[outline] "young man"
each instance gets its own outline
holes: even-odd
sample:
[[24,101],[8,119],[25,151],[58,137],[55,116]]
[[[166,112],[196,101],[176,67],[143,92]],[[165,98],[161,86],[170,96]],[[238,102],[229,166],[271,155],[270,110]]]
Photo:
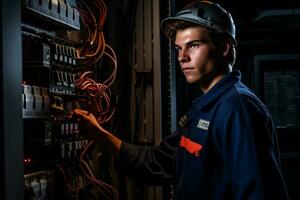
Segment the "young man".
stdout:
[[135,176],[142,182],[152,184],[174,183],[174,200],[204,200],[208,199],[221,200],[237,199],[258,200],[262,199],[279,200],[288,199],[285,184],[280,169],[279,152],[274,128],[271,117],[263,103],[244,85],[240,81],[240,71],[231,71],[235,58],[235,27],[230,14],[217,4],[206,1],[198,1],[187,6],[174,17],[168,18],[162,21],[162,29],[174,43],[178,52],[178,61],[188,83],[193,84],[198,84],[204,94],[194,101],[187,115],[187,122],[183,124],[181,128],[163,140],[159,146],[151,147],[134,146],[120,140],[102,128],[96,121],[93,115],[83,110],[74,110],[73,115],[79,117],[86,130],[94,140],[109,148],[119,159],[123,170]]

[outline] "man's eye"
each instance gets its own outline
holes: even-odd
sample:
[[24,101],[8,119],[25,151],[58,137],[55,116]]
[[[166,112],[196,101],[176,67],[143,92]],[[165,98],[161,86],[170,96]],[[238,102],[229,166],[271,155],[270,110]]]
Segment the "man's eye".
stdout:
[[176,46],[175,48],[175,52],[176,51],[178,52],[182,49]]
[[198,43],[194,43],[190,45],[190,48],[193,49],[197,49],[198,48],[200,44]]

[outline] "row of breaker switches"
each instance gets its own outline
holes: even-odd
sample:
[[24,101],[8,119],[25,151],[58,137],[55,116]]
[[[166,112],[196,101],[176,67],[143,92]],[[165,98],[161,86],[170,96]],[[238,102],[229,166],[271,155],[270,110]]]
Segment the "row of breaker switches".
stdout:
[[84,138],[79,134],[79,127],[78,123],[74,122],[69,122],[63,121],[60,123],[56,123],[52,125],[54,137],[58,140],[61,141],[65,141],[82,139]]
[[88,144],[88,140],[81,140],[77,141],[72,141],[60,143],[62,144],[60,146],[61,158],[65,158],[78,157],[80,153]]
[[50,91],[53,92],[68,94],[75,94],[75,88],[76,74],[70,72],[55,70],[51,70],[51,80]]
[[39,171],[29,174],[24,175],[24,199],[45,200],[49,200],[54,199],[54,172],[51,170],[47,170],[43,171]]
[[32,118],[46,116],[48,115],[49,111],[50,98],[48,94],[48,89],[44,87],[34,86],[29,85],[25,84],[22,84],[22,93],[23,113],[23,117],[26,118]]
[[80,29],[79,11],[72,5],[70,3],[68,0],[25,0],[25,5],[28,9],[32,10],[37,13],[55,20],[56,21],[69,25],[74,28],[79,29]]
[[45,43],[39,42],[35,40],[31,39],[23,39],[23,52],[24,64],[28,66],[43,66],[49,68],[50,68],[52,64],[60,66],[76,66],[78,57],[77,55],[76,48],[72,46],[59,44],[60,43],[52,42],[50,47],[47,43]]
[[53,41],[51,50],[53,53],[53,61],[57,63],[64,64],[72,65],[75,66],[77,62],[76,61],[77,57],[78,59],[77,53],[75,47],[64,45],[62,45],[54,42]]

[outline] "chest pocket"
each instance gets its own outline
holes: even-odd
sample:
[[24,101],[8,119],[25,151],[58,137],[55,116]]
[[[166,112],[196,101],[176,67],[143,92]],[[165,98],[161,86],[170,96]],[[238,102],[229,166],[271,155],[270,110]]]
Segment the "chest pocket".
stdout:
[[182,133],[179,146],[185,150],[188,153],[196,157],[200,157],[201,153],[205,147],[207,139],[207,134],[209,126],[209,121],[205,120],[200,119],[200,120],[192,122],[189,127],[189,129],[185,129]]

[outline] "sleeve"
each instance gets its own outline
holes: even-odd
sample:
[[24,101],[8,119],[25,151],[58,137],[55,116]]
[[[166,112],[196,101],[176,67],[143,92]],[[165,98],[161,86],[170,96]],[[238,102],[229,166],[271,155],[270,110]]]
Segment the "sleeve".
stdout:
[[288,199],[284,182],[281,172],[277,155],[278,149],[273,142],[275,135],[274,129],[269,116],[265,111],[260,110],[254,105],[248,102],[244,102],[234,108],[235,109],[220,121],[218,134],[221,142],[219,147],[224,163],[226,173],[230,174],[229,180],[232,190],[233,199],[237,200],[246,199],[250,200],[269,199],[275,200],[276,199]]
[[145,184],[154,185],[169,184],[172,180],[174,159],[179,140],[179,131],[177,131],[172,134],[164,139],[162,141],[159,146],[143,146],[130,144],[126,142],[122,142],[121,146],[120,155],[120,159],[118,164],[121,172],[123,172],[129,175],[133,176],[139,181]]
[[263,194],[261,178],[258,161],[257,152],[258,154],[255,144],[254,134],[251,119],[247,110],[239,106],[234,110],[221,120],[218,124],[217,136],[219,141],[218,145],[224,165],[226,171],[223,173],[229,174],[228,181],[230,185],[233,197],[232,199],[239,200],[243,199],[254,200],[258,200],[263,199]]

